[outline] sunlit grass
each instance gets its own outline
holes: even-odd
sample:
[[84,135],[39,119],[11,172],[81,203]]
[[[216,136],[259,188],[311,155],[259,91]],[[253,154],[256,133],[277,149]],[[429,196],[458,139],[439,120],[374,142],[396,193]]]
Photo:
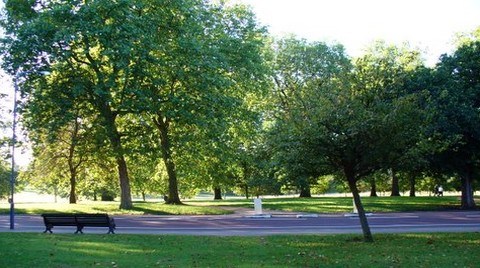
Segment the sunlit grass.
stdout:
[[[162,202],[134,202],[134,209],[126,210],[119,209],[119,202],[105,202],[83,201],[76,204],[60,203],[19,203],[15,204],[15,211],[19,214],[37,214],[57,212],[74,213],[106,213],[114,215],[119,214],[144,215],[145,214],[168,215],[211,215],[228,214],[233,212],[214,206],[192,205],[167,205]],[[9,204],[5,203],[0,203],[0,213],[8,213],[9,209]]]
[[1,254],[9,258],[0,257],[0,267],[159,267],[477,267],[480,260],[478,249],[480,242],[480,233],[470,233],[402,234],[382,234],[374,235],[375,243],[365,243],[356,235],[314,235],[247,237],[210,237],[155,235],[87,235],[0,233]]
[[[229,214],[238,208],[242,208],[253,209],[253,201],[244,199],[229,199],[227,200],[214,201],[204,200],[192,200],[184,201],[184,205],[167,205],[160,201],[152,202],[134,202],[134,207],[129,210],[123,210],[119,209],[119,202],[104,202],[82,201],[77,204],[59,203],[17,203],[15,207],[17,214],[36,214],[56,212],[83,213],[98,213],[142,215],[146,214],[161,215],[214,215]],[[369,212],[390,212],[413,211],[432,211],[450,209],[458,209],[460,205],[460,200],[458,196],[433,197],[362,197],[362,201],[365,209]],[[313,213],[340,213],[351,212],[353,207],[353,202],[351,197],[324,197],[304,198],[287,197],[283,198],[266,198],[262,200],[263,208],[265,210],[287,211]],[[6,214],[9,210],[9,203],[0,203],[0,213]]]
[[[388,212],[411,211],[431,211],[449,209],[457,209],[460,205],[460,198],[455,196],[435,197],[427,197],[423,196],[421,197],[362,197],[362,201],[365,209],[371,212]],[[315,213],[338,213],[351,212],[353,207],[353,201],[351,197],[325,197],[303,198],[293,198],[267,198],[262,200],[263,209],[279,210],[284,211],[306,212]],[[192,201],[191,204],[196,204],[216,206],[251,207],[253,207],[252,200],[229,200],[212,202],[200,201]]]

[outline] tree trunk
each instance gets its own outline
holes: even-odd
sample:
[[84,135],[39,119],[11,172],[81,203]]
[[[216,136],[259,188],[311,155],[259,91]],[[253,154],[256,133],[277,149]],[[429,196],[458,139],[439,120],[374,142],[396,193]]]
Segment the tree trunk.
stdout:
[[120,199],[120,209],[131,209],[133,206],[129,179],[127,166],[126,161],[124,155],[124,150],[121,141],[121,137],[116,125],[116,114],[112,110],[107,101],[104,98],[100,97],[97,100],[97,104],[100,109],[100,112],[103,118],[105,123],[106,133],[110,141],[117,165],[118,172],[121,192]]
[[127,169],[127,165],[123,153],[123,148],[120,141],[120,137],[117,132],[111,139],[113,149],[116,155],[115,159],[117,164],[117,168],[119,176],[120,188],[121,192],[120,199],[120,209],[131,209],[133,206],[131,197],[131,193],[128,173]]
[[467,171],[461,178],[461,188],[462,192],[461,201],[461,208],[464,209],[473,209],[476,207],[473,194],[473,188],[472,184],[473,178],[473,173],[471,168],[469,167]]
[[370,197],[378,197],[376,187],[376,181],[374,177],[371,180],[371,188]]
[[363,233],[365,243],[366,242],[373,242],[373,238],[368,222],[365,211],[362,204],[358,189],[356,184],[356,180],[357,181],[355,177],[354,172],[347,168],[346,167],[344,171],[348,182],[349,187],[354,199],[355,205],[357,209]]
[[71,173],[70,176],[70,188],[69,203],[72,204],[76,204],[77,199],[76,194],[76,175],[75,173]]
[[222,200],[221,188],[219,187],[215,187],[214,190],[214,200]]
[[415,175],[411,174],[413,175],[410,175],[410,191],[409,196],[411,197],[415,197],[416,195],[416,182]]
[[392,185],[391,196],[401,196],[400,193],[399,181],[398,177],[393,169],[390,169],[389,172],[391,175],[392,181]]
[[54,185],[54,203],[57,203],[58,199],[57,201],[58,197],[58,186],[56,185]]
[[249,199],[249,187],[248,180],[250,172],[247,165],[246,161],[242,161],[241,166],[242,164],[243,172],[243,179],[244,187],[245,191],[246,199]]
[[311,195],[311,191],[310,186],[307,182],[307,184],[303,186],[302,185],[300,189],[300,193],[299,197],[302,198],[309,198],[313,197]]
[[[109,88],[104,82],[102,72],[96,62],[88,52],[85,55],[90,63],[96,74],[99,81],[99,86],[106,91],[99,93],[93,90],[90,93],[93,98],[93,104],[99,111],[100,115],[104,122],[104,126],[109,140],[110,140],[111,146],[117,165],[119,177],[121,193],[120,198],[120,209],[131,209],[133,206],[127,166],[124,153],[124,149],[121,142],[121,136],[116,124],[117,113],[113,111],[110,105],[109,93],[105,94],[105,92],[109,92]],[[88,42],[85,46],[89,47]]]
[[123,147],[121,143],[120,135],[116,129],[116,125],[114,121],[110,121],[110,131],[108,131],[109,135],[110,135],[110,139],[115,156],[115,160],[116,160],[119,177],[121,194],[120,197],[120,209],[131,209],[133,206],[131,195],[130,185],[128,173],[127,165],[125,160]]
[[167,171],[168,177],[168,190],[169,192],[166,204],[182,204],[179,197],[178,186],[178,182],[176,174],[176,167],[173,159],[169,134],[169,121],[167,118],[163,118],[160,114],[156,116],[158,117],[153,119],[157,127],[160,132],[160,140],[163,160]]
[[73,128],[70,139],[70,142],[68,158],[68,163],[70,175],[70,188],[69,203],[71,204],[75,204],[77,200],[76,191],[76,185],[77,169],[81,163],[82,162],[81,157],[78,164],[76,166],[74,163],[77,141],[78,134],[80,125],[79,124],[78,117],[77,117],[74,122]]
[[120,209],[129,209],[133,208],[133,204],[132,202],[130,185],[126,162],[122,153],[121,155],[116,158],[118,169],[120,181],[121,196],[120,205]]

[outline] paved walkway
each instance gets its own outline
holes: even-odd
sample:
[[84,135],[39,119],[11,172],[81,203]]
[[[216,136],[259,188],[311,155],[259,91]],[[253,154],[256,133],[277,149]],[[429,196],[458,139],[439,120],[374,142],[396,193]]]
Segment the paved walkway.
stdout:
[[[133,233],[140,234],[171,234],[194,235],[217,235],[224,236],[247,235],[300,234],[361,233],[360,221],[356,215],[336,214],[304,214],[291,212],[271,211],[266,211],[261,215],[256,215],[252,209],[235,208],[235,214],[210,216],[169,216],[147,215],[136,216],[130,215],[115,215],[114,218],[117,225],[116,233],[121,234]],[[426,232],[480,232],[480,211],[444,211],[438,212],[379,213],[368,216],[369,225],[373,233]],[[0,232],[43,232],[45,229],[41,215],[16,215],[15,220],[15,230],[9,230],[9,215],[0,215]],[[54,233],[71,233],[75,232],[75,227],[53,227]],[[87,228],[83,229],[86,234],[93,233],[107,233],[107,228]]]

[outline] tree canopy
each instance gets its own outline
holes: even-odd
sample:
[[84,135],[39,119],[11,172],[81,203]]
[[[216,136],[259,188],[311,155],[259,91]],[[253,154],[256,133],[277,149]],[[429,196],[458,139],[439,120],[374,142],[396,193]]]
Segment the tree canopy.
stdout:
[[[185,139],[200,138],[204,140],[220,132],[225,132],[246,107],[243,103],[248,95],[262,90],[261,82],[265,72],[262,59],[265,31],[257,25],[251,12],[240,6],[211,5],[206,2],[193,0],[178,2],[156,0],[136,1],[125,0],[120,2],[102,1],[19,2],[11,1],[7,3],[7,17],[2,21],[8,35],[3,41],[4,68],[11,73],[21,71],[32,75],[22,88],[22,94],[26,96],[25,115],[32,117],[31,129],[46,129],[53,133],[80,112],[84,121],[87,116],[93,125],[97,142],[109,148],[110,154],[117,164],[121,191],[121,208],[132,207],[125,143],[134,138],[128,135],[132,126],[140,124],[152,124],[159,131],[156,136],[169,179],[169,203],[179,203],[176,168],[176,154]],[[37,78],[35,74],[46,70],[52,73],[45,79]]]
[[[358,209],[366,241],[373,241],[359,193],[369,187],[375,192],[375,179],[385,188],[389,183],[394,194],[400,194],[399,187],[410,184],[411,196],[417,179],[424,189],[432,188],[434,183],[449,182],[448,188],[461,187],[463,208],[475,208],[473,193],[480,170],[480,82],[480,30],[460,37],[455,52],[442,56],[436,67],[426,67],[419,51],[406,45],[393,46],[381,41],[375,42],[358,58],[349,57],[341,44],[309,41],[292,36],[277,39],[271,38],[248,7],[223,1],[192,0],[178,1],[156,0],[94,0],[28,1],[8,0],[0,24],[6,32],[0,43],[3,69],[19,80],[21,120],[33,145],[35,158],[24,177],[44,190],[69,196],[72,204],[80,197],[111,199],[120,196],[120,208],[132,208],[132,192],[144,197],[149,194],[162,195],[168,204],[181,204],[181,197],[191,196],[201,190],[214,190],[216,198],[221,198],[221,190],[229,190],[249,196],[294,191],[305,197],[311,196],[312,189],[335,190],[349,188]],[[5,182],[0,180],[0,193],[5,192]],[[2,118],[0,127],[8,126]]]

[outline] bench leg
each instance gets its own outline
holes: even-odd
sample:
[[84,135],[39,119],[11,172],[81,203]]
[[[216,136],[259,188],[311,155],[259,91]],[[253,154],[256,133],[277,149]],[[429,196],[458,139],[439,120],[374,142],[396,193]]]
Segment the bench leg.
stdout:
[[76,234],[80,233],[83,234],[83,230],[82,232],[83,228],[83,226],[77,226],[77,229],[75,233]]
[[115,231],[116,226],[115,222],[113,218],[110,218],[109,227],[108,225],[109,229],[109,232],[106,234],[111,234],[109,233],[115,234],[114,229]]
[[48,230],[49,233],[53,233],[51,229],[54,227],[52,226],[48,225],[47,224],[46,229],[43,233],[46,233]]

